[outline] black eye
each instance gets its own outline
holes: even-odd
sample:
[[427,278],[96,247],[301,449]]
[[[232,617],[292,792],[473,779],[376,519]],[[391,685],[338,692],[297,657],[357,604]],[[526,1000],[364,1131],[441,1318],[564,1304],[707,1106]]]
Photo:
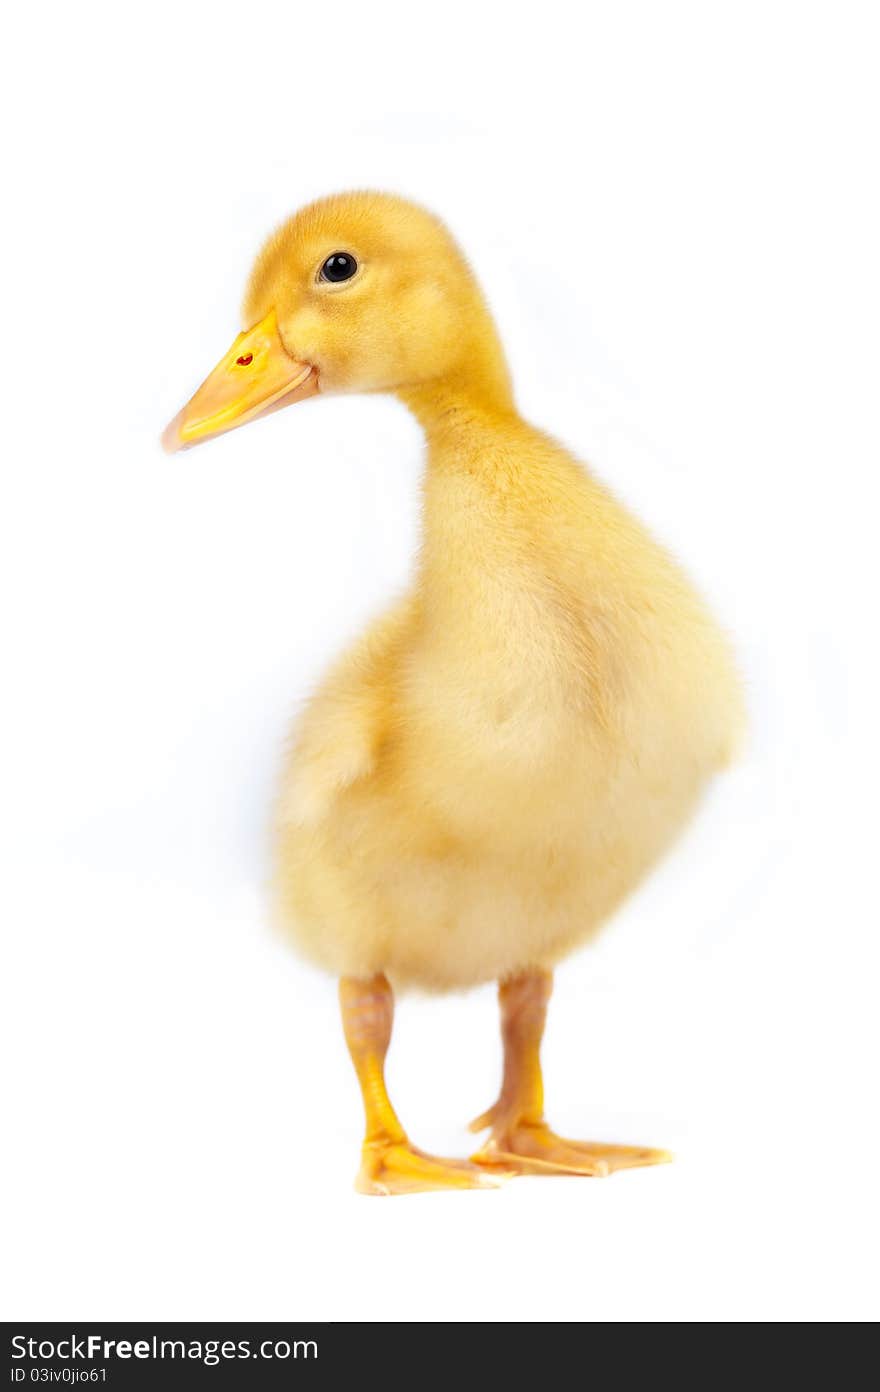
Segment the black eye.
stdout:
[[350,279],[355,273],[357,269],[357,262],[351,254],[344,252],[337,252],[326,259],[321,268],[320,279],[332,283],[338,283]]

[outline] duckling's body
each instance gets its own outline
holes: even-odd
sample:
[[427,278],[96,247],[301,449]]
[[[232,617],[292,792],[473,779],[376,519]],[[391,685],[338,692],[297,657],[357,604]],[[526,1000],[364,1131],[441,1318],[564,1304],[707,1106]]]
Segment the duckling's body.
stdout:
[[424,502],[424,539],[414,588],[356,642],[314,697],[298,729],[283,782],[276,838],[281,919],[307,955],[332,972],[358,977],[385,971],[397,983],[437,989],[466,987],[554,963],[594,934],[662,853],[688,819],[707,780],[729,757],[740,723],[740,695],[727,645],[676,565],[568,453],[516,417],[468,404],[428,425],[429,451]]
[[[595,1175],[668,1158],[664,1152],[562,1139],[545,1123],[539,1052],[554,964],[595,932],[680,832],[711,775],[729,758],[741,723],[740,689],[726,643],[674,562],[573,458],[518,416],[500,343],[479,288],[446,228],[424,210],[387,195],[355,194],[326,199],[299,212],[270,239],[256,263],[245,301],[245,330],[165,434],[167,447],[179,449],[318,391],[391,391],[416,413],[428,440],[422,544],[413,586],[339,662],[306,710],[291,748],[279,801],[276,836],[276,902],[281,923],[308,956],[339,976],[344,1031],[363,1093],[367,1124],[358,1186],[369,1194],[482,1186],[503,1172]],[[412,1146],[387,1097],[383,1070],[394,1011],[390,981],[442,991],[498,979],[505,1067],[499,1102],[473,1124],[491,1133],[471,1164],[432,1158]]]

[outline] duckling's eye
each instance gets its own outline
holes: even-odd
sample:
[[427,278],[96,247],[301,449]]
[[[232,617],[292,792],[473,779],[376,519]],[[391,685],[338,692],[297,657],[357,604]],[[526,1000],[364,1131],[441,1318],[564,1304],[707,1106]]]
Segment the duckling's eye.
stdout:
[[337,252],[326,259],[321,268],[319,278],[324,281],[332,283],[338,283],[350,279],[355,273],[357,269],[357,262],[351,254],[344,252]]

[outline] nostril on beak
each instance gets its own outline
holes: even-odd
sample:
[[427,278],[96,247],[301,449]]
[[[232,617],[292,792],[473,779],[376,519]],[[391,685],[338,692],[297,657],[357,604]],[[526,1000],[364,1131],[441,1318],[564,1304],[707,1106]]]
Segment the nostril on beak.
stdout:
[[236,360],[237,365],[244,367],[250,365],[253,360],[253,353],[248,353],[238,357]]

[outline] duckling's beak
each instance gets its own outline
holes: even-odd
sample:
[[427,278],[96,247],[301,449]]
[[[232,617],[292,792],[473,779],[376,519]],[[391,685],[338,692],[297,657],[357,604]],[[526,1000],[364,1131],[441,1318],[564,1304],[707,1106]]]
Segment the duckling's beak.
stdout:
[[184,407],[166,428],[162,436],[162,446],[170,453],[186,448],[241,425],[272,410],[313,395],[318,391],[317,373],[312,365],[294,360],[287,352],[282,341],[274,309],[256,325],[238,336],[226,354]]

